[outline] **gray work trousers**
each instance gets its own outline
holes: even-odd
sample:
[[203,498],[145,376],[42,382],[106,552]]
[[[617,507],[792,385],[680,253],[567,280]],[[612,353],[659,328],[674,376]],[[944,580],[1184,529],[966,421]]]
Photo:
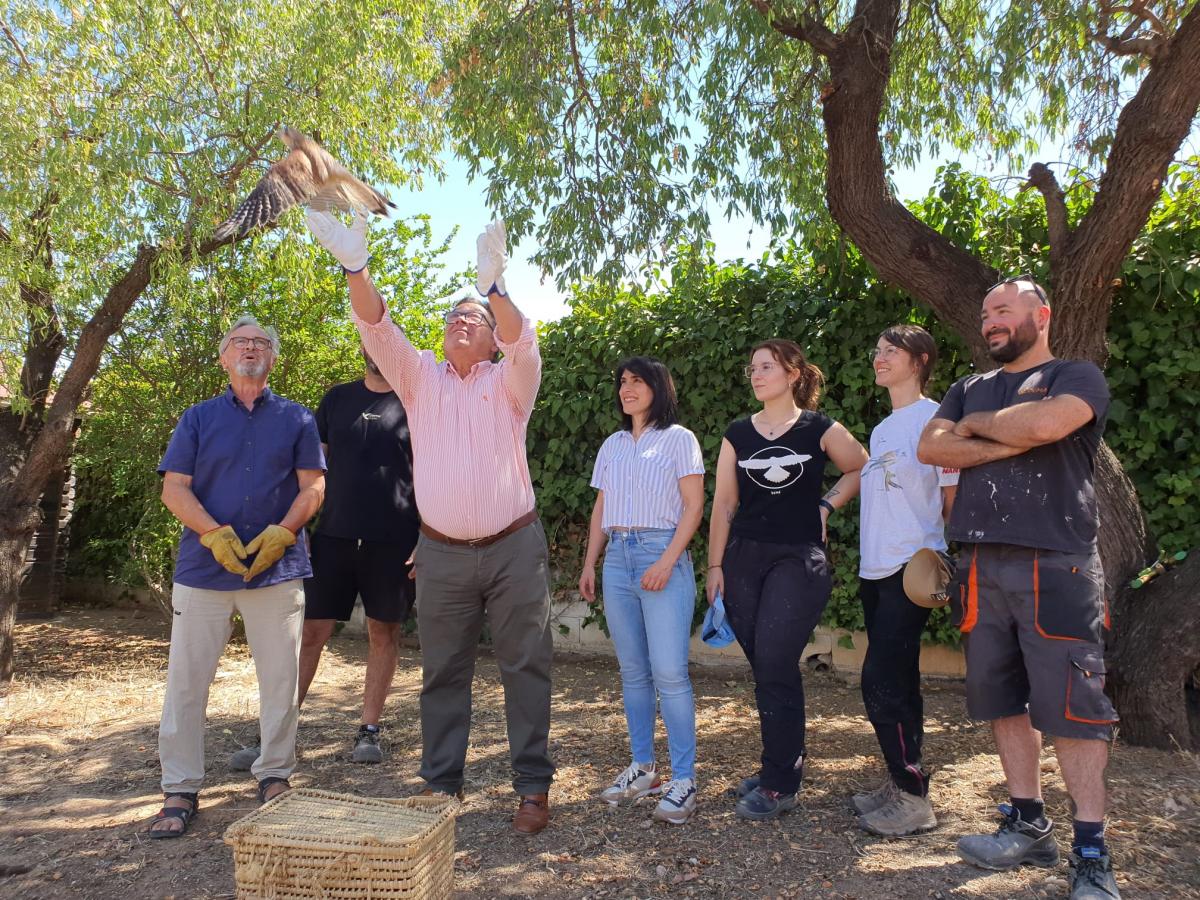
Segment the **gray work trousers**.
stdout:
[[420,535],[415,554],[417,617],[422,656],[423,682],[420,698],[423,749],[420,776],[434,789],[453,793],[462,788],[470,725],[472,680],[485,613],[488,621],[503,688],[514,788],[521,795],[546,793],[556,770],[548,755],[552,649],[547,543],[541,523],[537,520],[487,547],[454,546]]

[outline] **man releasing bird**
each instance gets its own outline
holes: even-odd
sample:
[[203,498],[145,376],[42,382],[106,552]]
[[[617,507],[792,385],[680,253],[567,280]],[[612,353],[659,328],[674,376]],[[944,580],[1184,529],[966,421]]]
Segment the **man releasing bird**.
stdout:
[[287,156],[272,165],[233,214],[216,228],[213,237],[219,241],[234,235],[239,239],[254,228],[275,222],[282,213],[295,205],[306,205],[318,212],[336,208],[344,212],[359,210],[386,216],[395,206],[388,198],[353,175],[313,139],[293,128],[282,126],[278,137],[290,150]]

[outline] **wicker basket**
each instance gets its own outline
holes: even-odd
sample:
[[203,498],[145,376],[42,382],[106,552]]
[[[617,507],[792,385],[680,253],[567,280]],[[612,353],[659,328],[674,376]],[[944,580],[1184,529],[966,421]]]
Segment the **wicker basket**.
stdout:
[[414,797],[397,800],[370,799],[311,789],[296,789],[286,792],[227,828],[223,840],[233,848],[237,897],[270,900],[397,900],[438,900],[450,897],[453,889],[454,817],[458,804],[445,797]]

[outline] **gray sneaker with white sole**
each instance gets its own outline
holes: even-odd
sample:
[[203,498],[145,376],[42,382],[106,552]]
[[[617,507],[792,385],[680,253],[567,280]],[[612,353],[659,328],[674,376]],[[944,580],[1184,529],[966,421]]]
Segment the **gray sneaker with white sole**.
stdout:
[[992,870],[1006,870],[1022,865],[1049,867],[1059,864],[1059,851],[1055,841],[1050,820],[1042,827],[1037,827],[1022,820],[1017,810],[1008,804],[1000,804],[999,809],[1003,818],[995,834],[963,836],[957,843],[957,850],[962,859],[979,867]]

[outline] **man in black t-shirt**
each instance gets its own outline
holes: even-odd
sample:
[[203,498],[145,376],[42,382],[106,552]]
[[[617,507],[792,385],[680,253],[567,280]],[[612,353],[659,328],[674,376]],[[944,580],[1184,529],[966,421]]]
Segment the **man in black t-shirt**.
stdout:
[[[333,634],[336,620],[349,620],[357,597],[361,596],[367,619],[369,646],[364,689],[362,722],[355,736],[351,757],[354,762],[381,763],[380,719],[397,663],[397,643],[401,627],[411,610],[415,594],[409,561],[415,546],[420,522],[414,498],[411,448],[406,414],[401,402],[364,350],[365,374],[362,380],[336,385],[325,394],[316,411],[317,428],[328,465],[325,500],[311,542],[313,576],[305,580],[305,617],[299,664],[299,702],[303,702],[317,670],[324,645]],[[230,764],[235,769],[257,756],[256,746],[236,752]]]
[[959,567],[949,592],[966,645],[968,711],[972,718],[990,720],[1011,794],[997,834],[961,837],[957,847],[963,859],[990,870],[1057,863],[1059,852],[1041,799],[1040,760],[1042,732],[1053,736],[1064,781],[1076,807],[1071,858],[1072,897],[1120,897],[1102,835],[1105,804],[1104,771],[1116,713],[1104,692],[1104,630],[1107,626],[1103,576],[1098,555],[1094,465],[1110,400],[1103,373],[1092,362],[1055,360],[1048,345],[1051,310],[1044,290],[1027,275],[1002,282],[989,291],[982,306],[982,334],[999,369],[954,383],[922,435],[917,454],[922,462],[962,469],[947,536],[962,543]]

